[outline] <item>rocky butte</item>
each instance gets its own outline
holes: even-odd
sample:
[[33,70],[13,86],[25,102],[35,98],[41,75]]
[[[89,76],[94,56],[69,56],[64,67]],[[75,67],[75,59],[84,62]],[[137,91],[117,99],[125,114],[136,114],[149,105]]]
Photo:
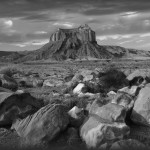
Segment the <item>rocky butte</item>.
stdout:
[[78,28],[68,29],[62,29],[60,28],[50,36],[49,42],[40,48],[36,50],[32,51],[20,52],[16,52],[12,54],[6,56],[0,57],[0,60],[7,60],[21,62],[25,61],[42,60],[47,60],[45,59],[53,60],[57,60],[57,61],[70,59],[75,60],[84,60],[84,59],[88,60],[103,59],[124,58],[132,58],[130,59],[137,58],[150,57],[150,51],[138,50],[133,49],[129,49],[118,46],[98,45],[96,39],[96,34],[89,26],[85,24],[84,26],[79,26]]

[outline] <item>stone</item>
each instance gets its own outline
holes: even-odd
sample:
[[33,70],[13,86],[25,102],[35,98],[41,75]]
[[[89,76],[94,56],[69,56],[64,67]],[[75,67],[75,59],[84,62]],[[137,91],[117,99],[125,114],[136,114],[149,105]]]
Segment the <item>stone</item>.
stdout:
[[92,114],[98,115],[100,118],[107,120],[110,122],[117,122],[115,121],[120,122],[124,122],[124,120],[126,116],[126,109],[123,107],[119,105],[113,103],[109,103],[100,107],[94,108],[96,109],[92,111]]
[[114,96],[114,100],[113,98],[111,102],[112,103],[122,106],[128,110],[132,108],[134,104],[135,101],[133,97],[127,93],[121,93],[123,92],[119,93],[121,92],[117,93],[115,97]]
[[149,79],[150,75],[150,69],[140,69],[136,70],[129,75],[127,77],[128,80],[130,81],[134,79],[136,77],[141,77],[145,78],[148,77]]
[[29,116],[24,119],[21,120],[19,119],[14,122],[12,126],[12,129],[15,129],[19,136],[25,139],[25,142],[32,145],[36,145],[42,143],[46,143],[50,142],[57,137],[60,133],[66,129],[69,123],[69,118],[67,113],[67,109],[64,105],[58,104],[48,104],[40,109],[35,113],[34,114]]
[[131,116],[131,120],[136,123],[139,124],[146,125],[150,126],[150,112],[149,114],[150,110],[150,87],[146,87],[142,89],[141,89],[135,102],[134,105]]
[[24,93],[14,92],[16,93],[10,92],[12,93],[6,92],[0,92],[0,126],[5,126],[10,125],[18,118],[24,118],[31,114],[32,114],[42,107],[43,105],[42,101],[39,101],[37,100],[28,93]]
[[48,79],[44,81],[43,84],[44,88],[46,86],[52,87],[55,87],[63,85],[63,81],[61,80]]
[[115,97],[116,93],[117,92],[111,91],[107,93],[107,96],[111,99],[113,99]]
[[88,120],[84,123],[80,130],[80,135],[83,141],[85,141],[86,144],[88,148],[96,148],[105,143],[108,143],[116,140],[123,139],[123,137],[129,135],[130,131],[128,126],[124,123],[114,122],[115,123],[110,123],[105,120],[101,119],[97,116],[90,116]]
[[33,78],[33,87],[42,87],[43,85],[44,80],[39,78]]
[[132,96],[137,96],[138,93],[140,89],[138,86],[133,86],[129,87],[125,87],[121,89],[120,89],[116,92],[121,93],[126,93]]
[[115,142],[111,147],[110,150],[125,150],[130,149],[135,150],[140,149],[138,150],[142,149],[146,149],[147,147],[142,143],[141,142],[134,139],[126,139],[128,140],[123,140]]
[[74,106],[71,110],[70,109],[68,113],[72,118],[77,119],[78,119],[78,118],[77,114],[81,112],[83,109],[81,108],[76,107],[78,106]]
[[75,94],[79,94],[82,93],[82,88],[86,86],[85,85],[84,83],[79,83],[73,90],[74,95]]

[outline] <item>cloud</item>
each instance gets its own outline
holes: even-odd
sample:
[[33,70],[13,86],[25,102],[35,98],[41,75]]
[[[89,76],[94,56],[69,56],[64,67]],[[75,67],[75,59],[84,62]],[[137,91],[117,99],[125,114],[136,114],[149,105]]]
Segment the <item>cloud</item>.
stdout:
[[57,22],[52,25],[57,26],[63,26],[68,28],[72,28],[74,25],[74,23],[66,22]]
[[1,18],[0,19],[0,30],[2,30],[10,28],[13,26],[13,21],[9,19]]
[[21,48],[23,47],[32,46],[40,46],[45,44],[49,42],[49,40],[48,39],[45,39],[41,40],[34,40],[26,42],[18,43],[16,43],[10,44],[18,47],[22,47]]

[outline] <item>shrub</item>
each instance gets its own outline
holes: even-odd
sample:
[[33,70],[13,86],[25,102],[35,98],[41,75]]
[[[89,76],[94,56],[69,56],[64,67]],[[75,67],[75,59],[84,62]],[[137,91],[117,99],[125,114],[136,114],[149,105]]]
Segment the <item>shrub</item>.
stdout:
[[6,76],[13,77],[11,76],[17,73],[21,73],[22,71],[18,69],[18,67],[17,66],[9,65],[10,66],[5,66],[0,68],[0,74],[8,75]]
[[118,89],[128,85],[128,80],[127,82],[126,76],[123,72],[115,68],[110,68],[106,70],[105,71],[100,78],[100,85],[105,88],[105,89],[107,92],[111,90],[117,91]]

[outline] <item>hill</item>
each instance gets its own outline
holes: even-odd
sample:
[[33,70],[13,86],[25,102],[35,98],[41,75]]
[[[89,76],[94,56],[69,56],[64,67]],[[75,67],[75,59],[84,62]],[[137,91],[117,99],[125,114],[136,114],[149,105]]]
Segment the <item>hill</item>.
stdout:
[[50,36],[49,42],[37,50],[31,51],[27,53],[14,53],[13,55],[9,55],[9,60],[14,60],[20,62],[24,61],[45,60],[49,59],[54,60],[62,60],[73,59],[73,60],[80,59],[78,60],[86,59],[90,60],[91,59],[104,59],[123,58],[146,57],[150,57],[150,51],[144,51],[140,50],[128,49],[118,46],[114,46],[98,45],[96,39],[96,35],[94,31],[87,25],[85,25],[77,28],[71,29],[59,29]]

